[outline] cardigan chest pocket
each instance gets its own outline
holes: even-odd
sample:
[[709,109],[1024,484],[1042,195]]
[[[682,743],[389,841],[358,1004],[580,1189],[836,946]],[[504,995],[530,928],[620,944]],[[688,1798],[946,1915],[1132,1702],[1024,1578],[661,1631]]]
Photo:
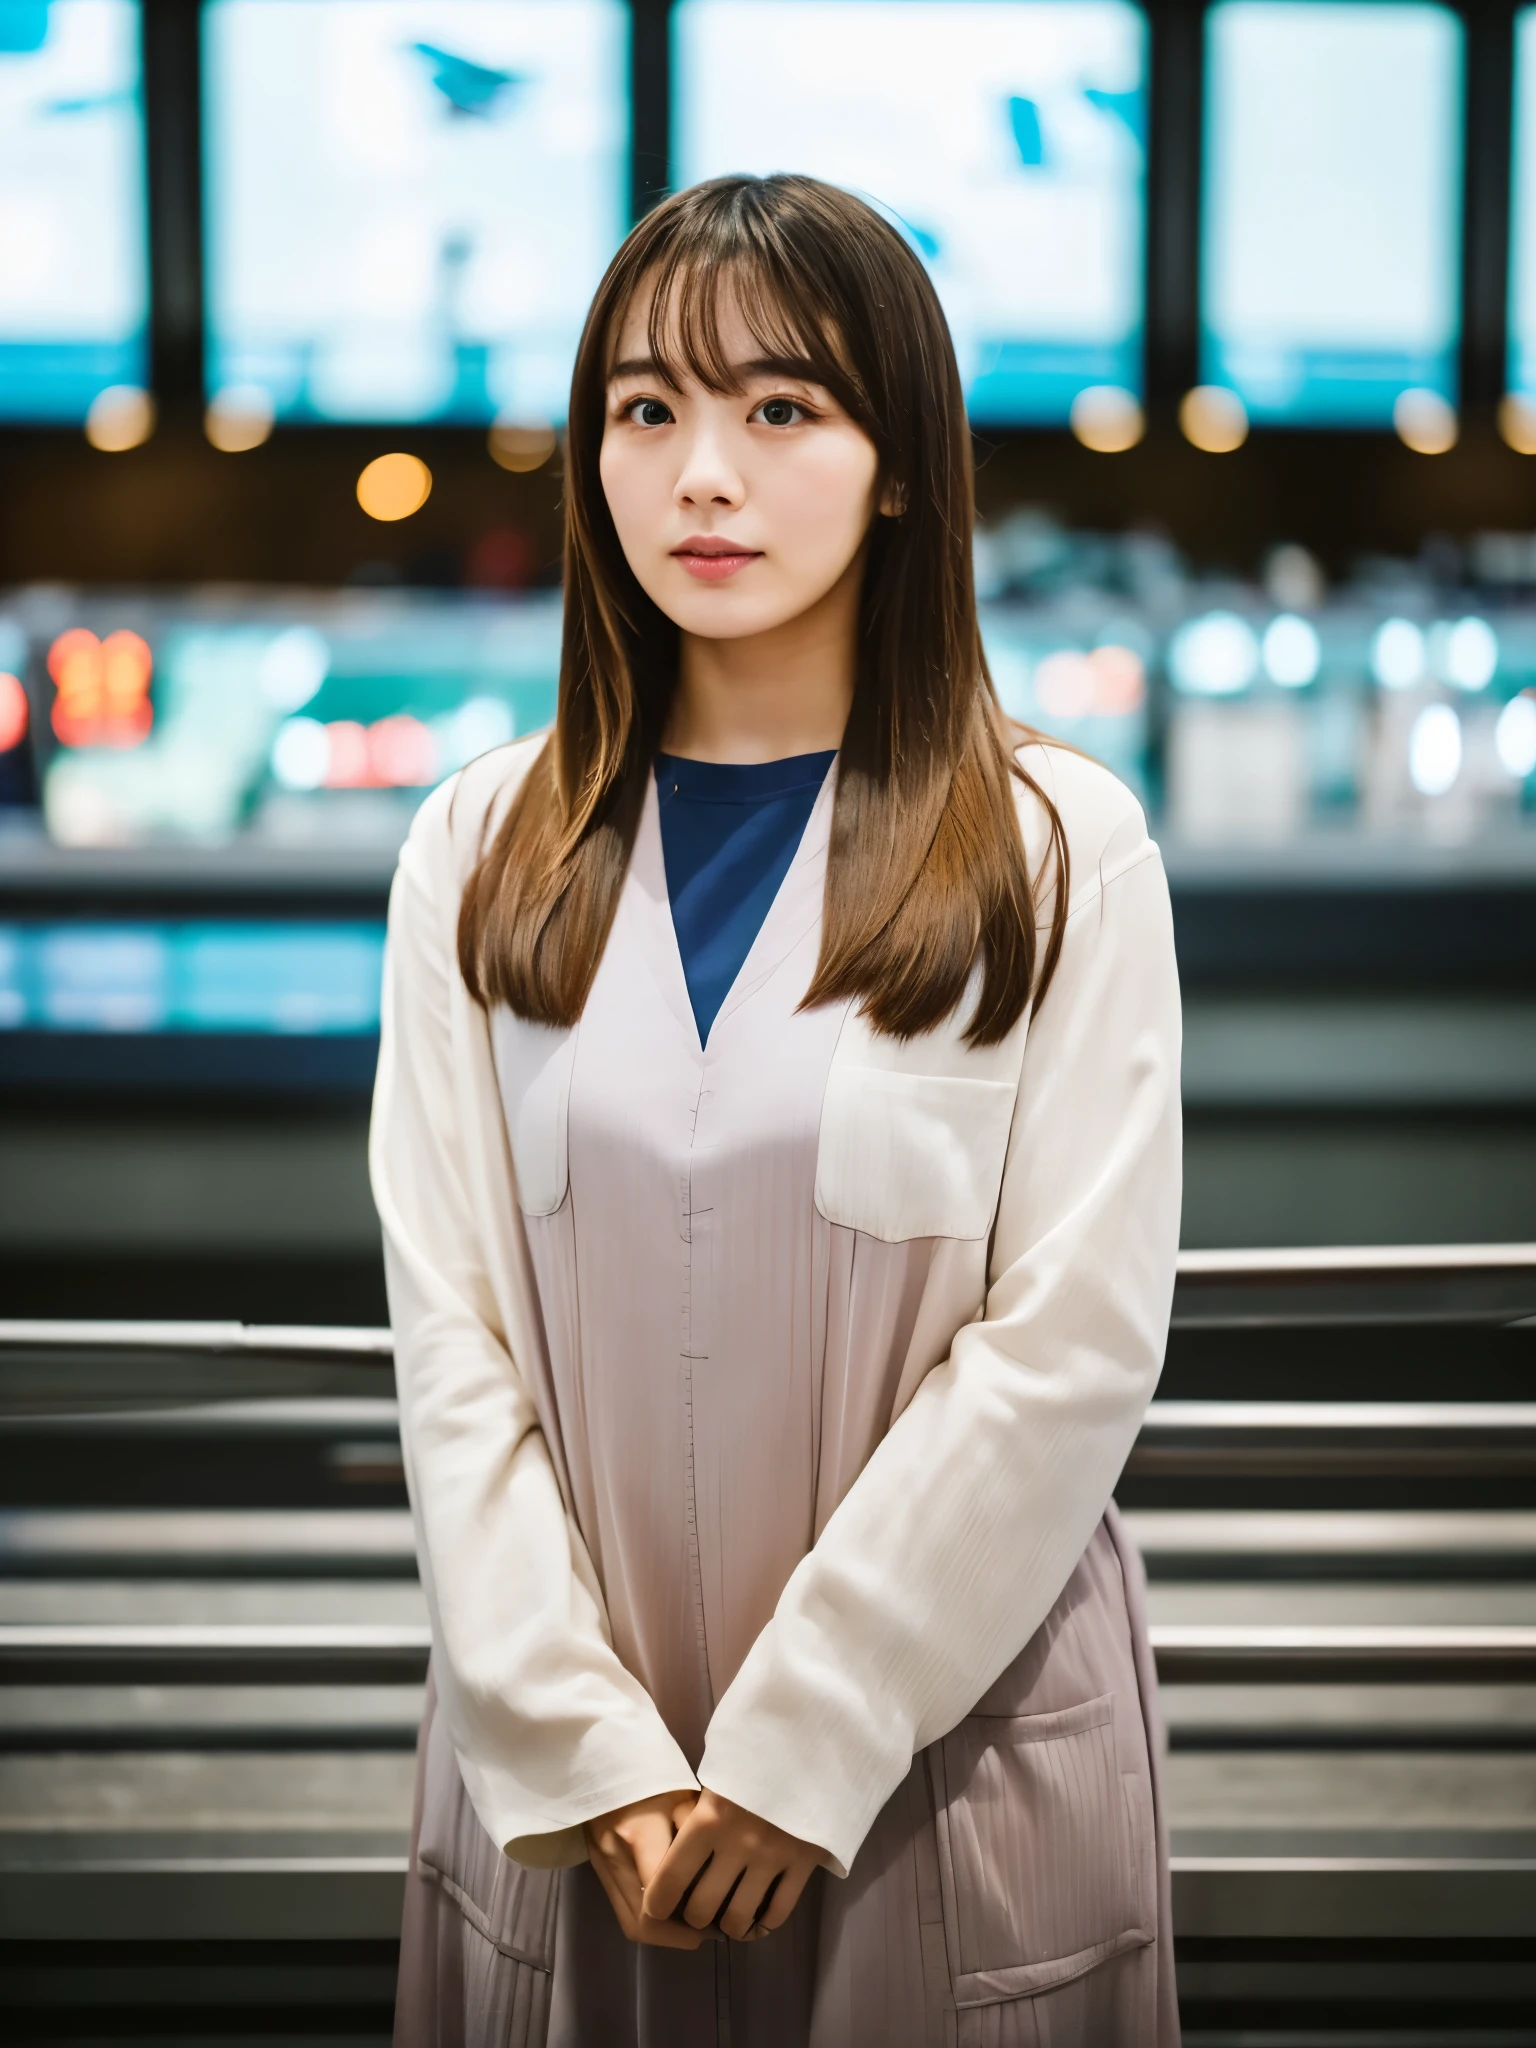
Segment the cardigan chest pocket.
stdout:
[[817,1160],[815,1207],[828,1220],[890,1243],[925,1237],[981,1240],[990,1232],[1001,1185],[1016,1093],[1014,1080],[909,1071],[899,1068],[833,1060],[824,1094]]
[[1156,1932],[1155,1845],[1148,1787],[1138,1776],[1118,1770],[1110,1694],[1063,1711],[1026,1717],[970,1716],[927,1751],[934,1792],[943,1917],[955,1998],[960,2006],[993,2004],[1037,1994],[1071,1982],[1114,1956],[1152,1942]]
[[446,1723],[430,1684],[423,1730],[421,1813],[415,1860],[418,1877],[437,1886],[457,1910],[462,1922],[460,1946],[466,1999],[486,2019],[486,2028],[474,2037],[508,2043],[508,2048],[535,2048],[544,2038],[537,2016],[546,2010],[553,1964],[560,1871],[524,1867],[506,1856],[480,1823],[463,1782]]

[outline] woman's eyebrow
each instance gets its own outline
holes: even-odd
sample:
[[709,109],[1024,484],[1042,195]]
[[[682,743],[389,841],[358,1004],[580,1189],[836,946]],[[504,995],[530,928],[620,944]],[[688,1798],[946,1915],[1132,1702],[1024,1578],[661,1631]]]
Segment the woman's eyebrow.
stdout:
[[[829,387],[825,370],[810,358],[791,355],[765,355],[725,366],[739,386],[759,377],[787,377],[825,389]],[[650,378],[664,383],[674,390],[680,389],[676,378],[666,365],[651,356],[624,358],[612,365],[607,375],[610,384],[632,377]]]
[[629,377],[648,377],[667,384],[671,388],[678,389],[676,381],[666,366],[649,356],[624,359],[615,363],[608,372],[609,383]]
[[782,376],[828,388],[825,369],[809,358],[790,355],[767,355],[731,366],[733,373],[744,380],[760,376]]

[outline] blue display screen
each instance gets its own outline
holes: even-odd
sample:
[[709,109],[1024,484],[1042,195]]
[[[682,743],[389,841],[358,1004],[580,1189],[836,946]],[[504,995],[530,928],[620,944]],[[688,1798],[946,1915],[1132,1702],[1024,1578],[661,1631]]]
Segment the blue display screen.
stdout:
[[371,1034],[378,1031],[384,931],[382,922],[313,923],[220,921],[20,922],[0,925],[0,1031],[118,1034],[249,1034],[294,1037]]
[[117,385],[144,386],[148,372],[148,272],[139,7],[131,0],[0,0],[0,419],[79,424],[100,392]]
[[628,224],[628,10],[617,0],[210,0],[204,11],[204,137],[208,387],[211,396],[257,393],[279,419],[295,421],[563,421],[575,348],[592,292]]
[[1147,108],[1146,19],[1124,0],[681,0],[673,13],[673,186],[735,171],[808,173],[871,197],[896,223],[928,265],[953,333],[971,416],[981,424],[1062,423],[1081,390],[1107,384],[1141,396]]
[[1207,15],[1202,280],[1201,379],[1236,391],[1254,420],[1300,425],[1390,426],[1404,392],[1427,391],[1454,406],[1457,398],[1461,195],[1463,28],[1449,8],[1427,4],[1320,4],[1320,0],[1221,0]]
[[1528,398],[1536,398],[1536,8],[1526,7],[1517,14],[1515,26],[1515,87],[1509,279],[1509,328],[1508,383],[1510,390]]

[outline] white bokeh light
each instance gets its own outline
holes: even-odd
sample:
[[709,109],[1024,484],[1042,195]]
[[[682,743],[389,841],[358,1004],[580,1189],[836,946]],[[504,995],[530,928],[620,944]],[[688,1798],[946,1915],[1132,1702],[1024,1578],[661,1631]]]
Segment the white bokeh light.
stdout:
[[325,681],[330,665],[330,649],[321,634],[308,626],[294,626],[277,635],[262,654],[257,677],[265,701],[278,711],[295,712],[311,701]]
[[1451,625],[1445,636],[1439,664],[1446,681],[1468,692],[1481,690],[1491,682],[1497,670],[1499,653],[1497,637],[1488,622],[1477,616],[1468,616]]
[[1526,690],[1504,705],[1495,729],[1495,745],[1501,765],[1513,777],[1522,780],[1536,772],[1536,695]]
[[1371,643],[1370,666],[1376,682],[1383,688],[1398,690],[1411,688],[1423,678],[1426,666],[1425,638],[1420,628],[1410,620],[1390,617],[1377,630]]
[[1259,666],[1259,643],[1250,624],[1236,613],[1215,611],[1184,623],[1173,636],[1169,653],[1170,674],[1176,687],[1191,694],[1214,696],[1235,694],[1253,682]]
[[324,786],[330,766],[331,742],[326,726],[313,718],[291,717],[279,727],[272,746],[271,763],[273,777],[283,789],[296,792],[308,792]]
[[1460,772],[1463,751],[1461,726],[1455,710],[1447,704],[1431,704],[1419,713],[1410,732],[1408,762],[1410,778],[1419,794],[1431,797],[1443,795],[1454,785]]
[[1276,684],[1288,688],[1304,687],[1316,679],[1321,665],[1321,644],[1315,627],[1306,619],[1296,614],[1284,613],[1273,619],[1263,635],[1262,656],[1265,671]]

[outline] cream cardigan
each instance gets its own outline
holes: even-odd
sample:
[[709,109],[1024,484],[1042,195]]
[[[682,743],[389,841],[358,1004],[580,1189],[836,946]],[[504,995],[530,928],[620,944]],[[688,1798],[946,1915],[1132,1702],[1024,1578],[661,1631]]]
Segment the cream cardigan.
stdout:
[[[949,1322],[930,1368],[900,1395],[892,1425],[815,1538],[711,1718],[697,1778],[653,1703],[612,1649],[601,1585],[562,1491],[524,1370],[541,1333],[519,1187],[489,1023],[464,990],[454,955],[459,896],[481,846],[543,741],[538,737],[484,757],[425,801],[403,850],[391,898],[382,1041],[369,1152],[384,1240],[405,1456],[440,1697],[469,1795],[488,1833],[523,1863],[582,1861],[581,1821],[633,1799],[700,1782],[820,1846],[841,1875],[918,1750],[959,1721],[1048,1614],[1101,1516],[1158,1378],[1171,1300],[1180,1208],[1179,1005],[1166,881],[1138,805],[1106,771],[1073,753],[1031,744],[1020,756],[1058,804],[1071,853],[1071,891],[1062,960],[1044,1005],[998,1048],[966,1049],[956,1021],[908,1043],[879,1038],[850,1013],[827,1076],[815,1200],[827,1219],[884,1238],[953,1237],[972,1266],[971,1309]],[[530,1071],[557,1052],[559,1036],[503,1017]],[[1045,850],[1042,807],[1021,788],[1019,810],[1033,871]]]

